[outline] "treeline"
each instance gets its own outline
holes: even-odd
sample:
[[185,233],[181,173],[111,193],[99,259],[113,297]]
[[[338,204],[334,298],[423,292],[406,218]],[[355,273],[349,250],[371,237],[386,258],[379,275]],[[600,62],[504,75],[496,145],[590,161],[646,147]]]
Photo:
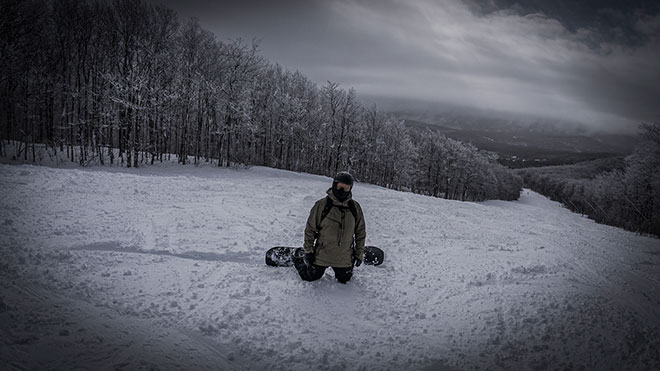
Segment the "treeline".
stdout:
[[69,160],[84,166],[89,163],[111,164],[134,167],[175,158],[181,163],[211,163],[218,166],[261,165],[297,171],[328,175],[347,168],[361,181],[442,197],[465,200],[516,199],[521,189],[521,178],[495,162],[494,156],[462,143],[434,134],[409,130],[393,118],[360,104],[353,89],[346,90],[331,82],[319,87],[299,72],[291,72],[262,58],[258,53],[258,43],[239,40],[220,41],[194,19],[180,21],[175,11],[136,0],[96,1],[62,0],[1,0],[0,5],[0,118],[2,122],[0,141],[17,140],[28,144],[20,155],[26,160],[35,160],[35,146],[42,144],[66,154]]
[[660,123],[650,125],[645,123],[641,127],[643,136],[646,140],[638,146],[634,153],[622,160],[618,158],[599,160],[573,165],[523,169],[516,171],[522,177],[526,186],[554,200],[562,203],[571,210],[588,216],[597,222],[622,227],[632,231],[660,236]]

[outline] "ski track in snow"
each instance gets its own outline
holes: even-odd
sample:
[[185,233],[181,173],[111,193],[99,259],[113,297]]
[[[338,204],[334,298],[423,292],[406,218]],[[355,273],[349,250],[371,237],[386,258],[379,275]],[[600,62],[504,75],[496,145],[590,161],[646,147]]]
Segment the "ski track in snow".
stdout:
[[96,168],[76,169],[0,165],[0,240],[1,262],[0,329],[3,341],[0,359],[1,369],[266,369],[270,370],[399,369],[457,370],[462,369],[660,369],[660,241],[596,223],[526,189],[519,201],[470,203],[438,199],[357,183],[353,197],[362,204],[367,224],[367,243],[385,249],[384,265],[358,268],[348,285],[337,284],[330,269],[319,282],[302,282],[293,268],[275,268],[264,265],[265,249],[276,245],[301,246],[307,212],[331,184],[330,178],[258,167],[245,170],[184,166],[157,166],[141,169]]

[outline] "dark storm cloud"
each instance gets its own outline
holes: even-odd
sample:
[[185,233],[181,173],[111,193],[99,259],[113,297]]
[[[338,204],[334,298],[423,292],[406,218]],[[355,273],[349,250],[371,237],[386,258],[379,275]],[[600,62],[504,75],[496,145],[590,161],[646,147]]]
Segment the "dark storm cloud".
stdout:
[[638,0],[630,2],[581,0],[548,2],[537,0],[445,1],[361,0],[305,1],[179,2],[164,0],[164,4],[175,9],[184,16],[195,16],[221,39],[238,37],[262,39],[262,55],[291,69],[298,69],[320,85],[330,79],[366,95],[434,101],[466,107],[495,110],[584,123],[595,129],[634,130],[640,121],[654,121],[660,114],[660,70],[656,65],[660,55],[660,19],[656,2]]
[[636,29],[636,22],[639,16],[645,14],[657,14],[660,10],[660,2],[653,0],[556,0],[552,1],[542,0],[466,0],[475,14],[484,15],[507,9],[521,15],[541,13],[560,22],[569,32],[576,32],[581,29],[589,29],[595,31],[592,35],[591,46],[597,47],[599,42],[612,41],[628,44],[641,44],[648,41],[645,35]]

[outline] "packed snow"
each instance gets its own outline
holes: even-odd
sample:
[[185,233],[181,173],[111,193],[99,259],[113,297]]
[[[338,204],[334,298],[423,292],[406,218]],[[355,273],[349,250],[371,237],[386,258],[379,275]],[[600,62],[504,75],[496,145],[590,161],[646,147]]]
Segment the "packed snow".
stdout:
[[368,244],[381,247],[386,253],[384,265],[356,267],[353,279],[346,285],[336,282],[330,269],[319,282],[302,282],[294,268],[275,268],[264,265],[265,250],[273,246],[301,246],[307,213],[330,185],[331,178],[259,167],[225,170],[208,166],[154,166],[137,169],[101,167],[82,169],[0,165],[0,285],[1,369],[95,369],[349,370],[578,369],[660,369],[660,241],[596,223],[526,189],[519,201],[471,203],[439,199],[357,183],[353,193],[364,209]]

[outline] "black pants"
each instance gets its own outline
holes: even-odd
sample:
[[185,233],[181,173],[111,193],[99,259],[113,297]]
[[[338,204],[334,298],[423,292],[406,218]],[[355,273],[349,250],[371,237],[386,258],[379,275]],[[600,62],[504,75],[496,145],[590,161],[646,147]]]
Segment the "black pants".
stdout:
[[[327,267],[323,266],[319,266],[314,264],[307,266],[302,258],[294,259],[294,264],[301,278],[306,281],[314,281],[320,279],[324,274]],[[335,274],[336,279],[341,283],[346,283],[352,278],[353,267],[344,268],[332,267]]]

